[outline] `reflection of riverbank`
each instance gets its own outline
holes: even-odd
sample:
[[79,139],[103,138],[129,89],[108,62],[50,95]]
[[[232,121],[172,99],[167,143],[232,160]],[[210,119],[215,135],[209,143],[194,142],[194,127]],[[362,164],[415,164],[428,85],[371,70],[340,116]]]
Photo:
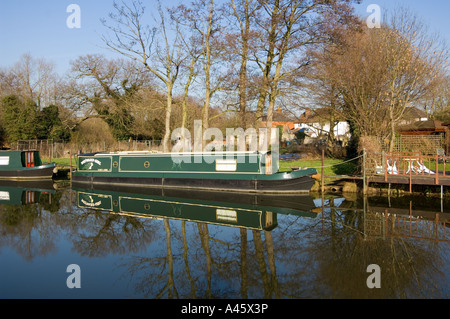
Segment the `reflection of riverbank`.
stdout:
[[[30,296],[71,298],[75,293],[82,298],[230,298],[390,298],[445,297],[450,287],[449,273],[445,266],[449,256],[449,245],[442,236],[448,228],[439,212],[438,226],[435,219],[415,214],[429,205],[418,198],[411,198],[412,204],[402,198],[367,197],[324,196],[284,199],[277,196],[269,202],[260,198],[237,197],[233,199],[223,194],[205,198],[200,194],[188,193],[183,202],[181,194],[163,193],[134,196],[119,189],[103,193],[91,189],[81,191],[88,195],[80,198],[72,189],[58,189],[51,197],[44,195],[35,204],[19,206],[0,205],[0,266],[3,276],[9,278],[7,282],[2,281],[1,297],[21,298]],[[276,219],[258,219],[258,225],[267,226],[266,221],[277,221],[275,228],[248,227],[239,223],[241,212],[245,217],[258,216],[256,210],[247,216],[236,207],[257,207],[263,204],[267,212],[277,213]],[[67,265],[77,263],[81,268],[83,288],[77,291],[66,288],[64,275]],[[381,266],[381,289],[369,289],[365,283],[369,274],[366,270],[371,263]],[[390,210],[397,209],[413,209],[410,216]],[[207,218],[199,219],[201,212],[216,220],[210,223]],[[306,215],[296,213],[282,214],[287,208],[290,212],[305,210]],[[184,218],[184,209],[198,217]],[[231,223],[227,226],[217,223],[217,217]],[[101,207],[100,199],[108,199],[108,206]],[[31,286],[27,281],[31,276],[34,280]],[[87,206],[80,209],[78,200]],[[434,210],[430,204],[430,217]]]
[[382,238],[399,237],[429,240],[437,241],[450,242],[450,210],[444,210],[442,205],[433,198],[426,198],[414,196],[387,197],[385,196],[371,196],[359,197],[354,195],[349,197],[338,197],[331,195],[321,197],[319,196],[314,200],[318,206],[323,202],[324,206],[320,208],[322,212],[322,219],[326,219],[326,213],[334,212],[340,214],[359,214],[363,225],[360,229],[361,233],[368,238],[378,237]]

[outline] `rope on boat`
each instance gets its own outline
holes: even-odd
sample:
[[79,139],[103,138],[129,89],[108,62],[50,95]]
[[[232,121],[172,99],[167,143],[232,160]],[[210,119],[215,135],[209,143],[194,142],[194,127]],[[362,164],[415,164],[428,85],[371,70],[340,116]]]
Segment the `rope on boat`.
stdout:
[[363,155],[359,155],[361,156],[358,156],[354,158],[338,163],[334,164],[321,166],[311,167],[307,166],[310,168],[314,168],[331,167],[344,164],[345,163],[355,160],[359,158],[363,157]]

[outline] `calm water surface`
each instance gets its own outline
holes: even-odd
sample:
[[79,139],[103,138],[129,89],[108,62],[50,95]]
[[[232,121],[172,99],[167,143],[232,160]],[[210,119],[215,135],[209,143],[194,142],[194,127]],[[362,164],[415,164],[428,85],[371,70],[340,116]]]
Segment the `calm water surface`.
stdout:
[[[424,197],[408,198],[371,197],[367,199],[330,196],[315,198],[310,196],[272,197],[153,190],[149,192],[129,189],[84,189],[62,184],[44,183],[1,183],[0,188],[0,298],[151,298],[286,298],[448,298],[450,294],[450,203]],[[376,282],[376,274],[368,270],[368,265],[378,264],[380,288],[369,288],[367,282]],[[80,283],[80,288],[69,288],[68,283]],[[74,264],[79,266],[79,272],[67,268]]]

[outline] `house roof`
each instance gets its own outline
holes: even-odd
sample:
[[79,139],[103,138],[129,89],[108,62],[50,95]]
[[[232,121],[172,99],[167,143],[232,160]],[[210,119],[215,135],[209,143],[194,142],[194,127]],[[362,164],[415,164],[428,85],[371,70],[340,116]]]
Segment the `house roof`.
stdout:
[[[272,122],[272,127],[275,128],[279,126],[288,127],[290,131],[291,130],[294,130],[295,126],[295,122],[291,121],[287,122],[275,121]],[[263,122],[260,124],[264,127],[266,127],[267,122]]]
[[[328,121],[330,118],[330,110],[326,108],[308,109],[299,117],[299,123],[316,123],[324,121]],[[402,119],[409,120],[414,119],[427,118],[426,112],[415,107],[407,107],[404,112]],[[342,121],[346,121],[341,115],[337,114],[335,116],[336,119]]]
[[426,112],[415,107],[406,107],[404,112],[402,118],[406,120],[411,119],[423,118],[427,118],[427,114]]
[[[283,110],[279,107],[273,112],[273,116],[272,120],[278,122],[292,122],[296,120],[295,116],[293,116],[282,111]],[[262,121],[265,122],[267,121],[267,115],[263,115],[262,117]]]
[[425,118],[427,117],[427,113],[424,111],[412,106],[408,106],[403,113],[403,114],[402,118],[406,120],[412,119]]
[[[323,108],[314,109],[314,110],[308,108],[305,111],[299,118],[299,122],[302,123],[316,123],[325,121],[329,120],[330,117],[330,113],[329,109]],[[341,116],[337,115],[336,116],[339,120],[343,120],[344,119],[339,119],[340,117]]]
[[398,130],[400,134],[412,134],[416,133],[418,134],[429,133],[427,134],[434,133],[445,132],[446,130],[446,126],[444,126],[442,121],[434,120],[429,120],[425,121],[417,121],[411,124],[400,126]]

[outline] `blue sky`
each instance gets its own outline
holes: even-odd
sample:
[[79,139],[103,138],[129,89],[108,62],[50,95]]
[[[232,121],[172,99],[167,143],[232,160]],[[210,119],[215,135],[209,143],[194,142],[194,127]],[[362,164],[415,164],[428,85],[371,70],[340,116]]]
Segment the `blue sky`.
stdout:
[[[92,53],[102,53],[108,56],[114,56],[112,52],[106,49],[99,36],[106,31],[99,19],[105,18],[112,9],[113,0],[68,0],[51,0],[47,1],[37,0],[18,0],[12,1],[0,0],[0,67],[8,67],[18,61],[21,55],[28,53],[37,58],[44,58],[55,63],[57,71],[61,74],[69,69],[69,62],[81,55]],[[403,5],[409,8],[424,20],[432,30],[440,33],[450,46],[450,24],[449,19],[450,1],[446,0],[365,0],[360,4],[355,6],[357,13],[364,17],[370,15],[366,11],[368,4],[378,4],[382,10],[389,10],[398,5]],[[68,28],[66,24],[67,19],[71,13],[66,12],[67,7],[73,3],[79,5],[81,12],[81,28]],[[145,5],[149,8],[157,1],[151,0],[144,0]],[[176,0],[164,0],[163,5],[176,2]]]

